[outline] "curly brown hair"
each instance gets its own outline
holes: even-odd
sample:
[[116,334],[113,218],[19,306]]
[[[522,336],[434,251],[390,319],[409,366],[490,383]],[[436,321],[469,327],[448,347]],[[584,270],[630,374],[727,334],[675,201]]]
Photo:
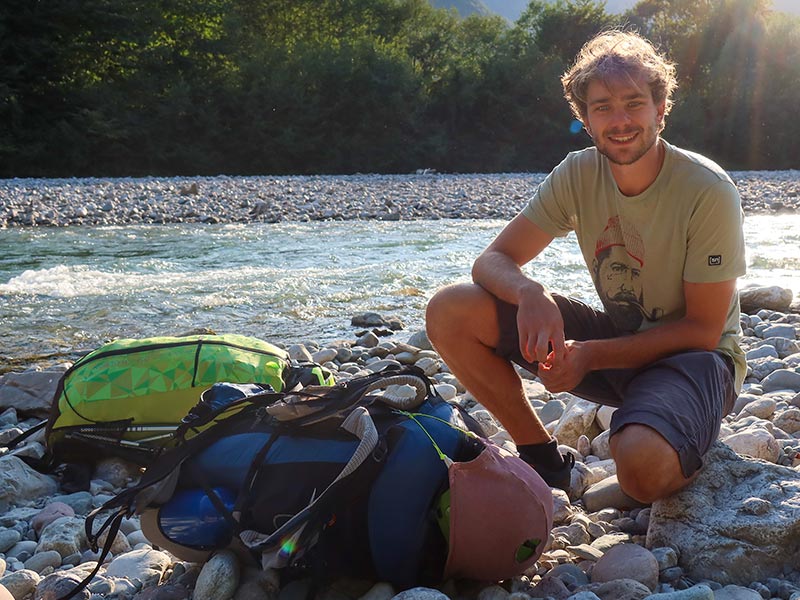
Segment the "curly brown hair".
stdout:
[[596,79],[608,83],[623,80],[633,83],[644,80],[649,86],[655,104],[665,103],[664,117],[668,114],[672,105],[671,96],[676,87],[675,65],[659,53],[649,41],[635,33],[626,31],[614,30],[600,33],[586,43],[578,54],[572,67],[562,75],[561,80],[565,96],[575,117],[585,123],[587,112],[587,91],[590,83]]

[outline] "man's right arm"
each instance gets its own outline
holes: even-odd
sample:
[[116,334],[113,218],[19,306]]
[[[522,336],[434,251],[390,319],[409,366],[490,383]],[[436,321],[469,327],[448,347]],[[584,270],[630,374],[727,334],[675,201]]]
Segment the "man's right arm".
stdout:
[[473,281],[500,299],[518,306],[517,324],[520,338],[520,350],[524,358],[531,362],[546,362],[548,357],[548,345],[552,344],[553,359],[557,361],[564,355],[565,347],[563,320],[557,306],[549,293],[542,285],[523,274],[521,267],[537,256],[549,245],[553,237],[520,213],[510,222],[476,260],[472,270]]

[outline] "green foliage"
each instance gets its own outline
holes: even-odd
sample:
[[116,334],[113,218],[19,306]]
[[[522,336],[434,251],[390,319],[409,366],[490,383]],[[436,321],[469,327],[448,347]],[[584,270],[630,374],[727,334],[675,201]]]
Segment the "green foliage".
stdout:
[[0,5],[0,176],[37,176],[409,172],[421,166],[456,172],[549,170],[569,151],[590,143],[583,134],[570,134],[571,116],[562,95],[559,78],[583,43],[599,30],[622,25],[635,28],[668,51],[679,67],[680,88],[664,135],[673,142],[707,154],[729,168],[798,168],[799,121],[792,116],[800,90],[800,19],[769,11],[770,0],[642,0],[621,20],[605,12],[602,0],[532,0],[517,23],[478,14],[462,19],[455,10],[436,9],[426,0],[193,0],[62,0],[58,2],[7,0]]
[[490,10],[487,7],[481,0],[431,0],[431,4],[436,8],[445,9],[454,9],[460,16],[465,17],[476,15],[481,16],[487,16],[491,14]]
[[771,0],[643,0],[626,16],[647,36],[669,50],[678,67],[680,87],[676,106],[669,120],[667,134],[677,142],[706,153],[730,168],[747,169],[774,169],[797,168],[798,161],[792,148],[800,132],[800,124],[790,116],[800,90],[800,18],[771,11]]
[[530,37],[533,43],[545,53],[559,59],[565,66],[570,63],[586,41],[599,32],[618,25],[616,17],[606,14],[604,8],[605,1],[599,0],[556,0],[552,3],[544,0],[532,0],[526,10],[517,21],[517,26],[525,31]]

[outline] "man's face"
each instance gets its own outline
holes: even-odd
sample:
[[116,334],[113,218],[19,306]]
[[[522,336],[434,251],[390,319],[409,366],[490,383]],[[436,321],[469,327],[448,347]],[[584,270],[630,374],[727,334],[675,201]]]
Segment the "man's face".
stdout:
[[656,105],[646,82],[640,81],[636,84],[621,82],[608,84],[595,79],[589,85],[587,92],[587,112],[585,126],[597,149],[612,162],[619,165],[631,165],[637,161],[655,146],[663,119],[665,104]]
[[607,311],[615,320],[619,326],[627,330],[634,331],[639,327],[643,318],[641,272],[640,268],[630,265],[631,260],[622,246],[612,246],[598,257],[598,262],[595,267],[597,279],[596,283],[601,295],[601,300]]
[[641,301],[642,287],[640,279],[641,273],[640,268],[629,266],[630,258],[622,246],[612,246],[609,250],[607,256],[598,264],[598,282],[607,301],[623,303],[636,302]]

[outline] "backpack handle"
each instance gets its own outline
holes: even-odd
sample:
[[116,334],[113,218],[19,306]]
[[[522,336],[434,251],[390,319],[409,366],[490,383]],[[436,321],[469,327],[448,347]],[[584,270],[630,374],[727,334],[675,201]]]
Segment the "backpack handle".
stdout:
[[[422,404],[429,395],[428,384],[417,375],[409,374],[407,375],[401,375],[391,376],[373,383],[365,390],[364,395],[374,391],[383,389],[384,393],[379,396],[379,400],[393,408],[403,410],[410,410],[416,408]],[[398,388],[402,386],[410,386],[414,391],[413,397],[403,393]]]

